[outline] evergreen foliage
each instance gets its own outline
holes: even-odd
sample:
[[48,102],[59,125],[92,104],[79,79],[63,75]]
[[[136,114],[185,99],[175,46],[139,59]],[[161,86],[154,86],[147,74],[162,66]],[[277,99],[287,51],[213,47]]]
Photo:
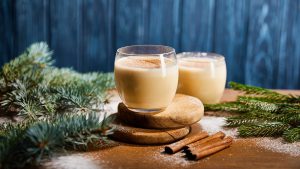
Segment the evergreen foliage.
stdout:
[[85,150],[94,145],[105,139],[107,135],[111,133],[112,129],[109,125],[112,119],[107,117],[103,109],[103,105],[107,98],[106,90],[114,86],[112,73],[89,73],[81,74],[69,68],[58,68],[53,65],[54,61],[52,57],[53,52],[50,51],[46,43],[41,42],[31,45],[25,52],[2,67],[0,71],[0,116],[8,116],[14,119],[22,119],[15,122],[8,122],[0,124],[0,168],[21,168],[39,165],[42,160],[51,155],[53,151],[68,150]]
[[246,94],[238,97],[237,101],[224,103],[216,104],[205,105],[205,110],[210,111],[221,111],[234,112],[239,113],[239,115],[226,118],[226,126],[231,127],[238,127],[238,132],[241,137],[248,137],[252,136],[256,137],[267,136],[273,136],[275,137],[282,136],[286,141],[291,142],[300,141],[300,96],[288,95],[281,94],[277,92],[270,90],[258,87],[241,84],[234,82],[230,82],[230,86],[235,90],[241,91]]

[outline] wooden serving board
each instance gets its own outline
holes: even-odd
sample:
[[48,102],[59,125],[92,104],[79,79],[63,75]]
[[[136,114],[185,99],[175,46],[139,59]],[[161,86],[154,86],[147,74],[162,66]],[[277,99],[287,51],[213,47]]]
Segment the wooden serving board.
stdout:
[[180,94],[176,94],[173,100],[167,108],[161,112],[155,113],[140,113],[134,112],[130,110],[121,102],[118,106],[118,114],[121,120],[125,122],[130,125],[142,128],[157,129],[182,128],[188,126],[197,122],[201,119],[204,114],[204,107],[201,101],[197,98],[186,95]]
[[159,144],[164,144],[171,143],[177,141],[181,139],[189,134],[191,130],[189,126],[181,127],[183,128],[171,129],[151,129],[139,128],[131,126],[125,123],[119,118],[117,117],[113,123],[115,129],[113,134],[110,136],[114,139],[125,142],[129,143],[142,144],[150,145]]
[[[300,156],[292,156],[288,154],[276,152],[262,148],[256,145],[255,139],[235,139],[233,145],[227,149],[202,160],[196,161],[188,161],[183,158],[181,152],[174,155],[169,155],[162,153],[164,145],[158,146],[144,146],[132,144],[118,143],[113,147],[108,148],[91,152],[83,153],[83,156],[92,160],[87,162],[95,164],[100,168],[106,169],[114,169],[123,168],[134,169],[138,168],[145,169],[161,168],[168,169],[194,168],[209,169],[233,169],[237,168],[250,169],[263,169],[267,168],[272,169],[300,169]],[[238,93],[231,90],[226,90],[224,94],[223,101],[228,101],[236,99]],[[186,137],[188,137],[200,130],[202,130],[199,123],[197,123],[192,126],[192,133]],[[116,96],[111,104],[114,109],[120,100]],[[300,91],[282,91],[285,93],[292,93],[300,95]],[[52,164],[56,164],[58,162],[54,160]],[[47,168],[51,168],[51,164],[46,167]],[[56,165],[55,168],[61,168]],[[68,163],[67,160],[64,164]]]

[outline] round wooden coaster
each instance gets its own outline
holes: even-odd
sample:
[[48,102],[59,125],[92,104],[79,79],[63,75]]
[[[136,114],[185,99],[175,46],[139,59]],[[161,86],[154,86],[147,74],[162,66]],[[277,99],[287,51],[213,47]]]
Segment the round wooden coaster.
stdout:
[[191,128],[189,127],[190,126],[177,129],[146,129],[133,127],[126,124],[122,122],[118,119],[117,118],[113,124],[115,128],[114,133],[110,136],[113,138],[117,140],[130,143],[141,144],[149,144],[147,145],[154,144],[162,144],[171,143],[181,139],[182,138],[189,134]]
[[180,94],[176,94],[172,102],[165,110],[161,112],[148,114],[146,113],[140,113],[129,110],[123,103],[119,103],[118,108],[119,116],[121,120],[131,125],[139,127],[148,128],[164,129],[169,128],[178,128],[190,125],[199,121],[202,117],[204,113],[204,107],[201,101],[194,97],[186,95]]

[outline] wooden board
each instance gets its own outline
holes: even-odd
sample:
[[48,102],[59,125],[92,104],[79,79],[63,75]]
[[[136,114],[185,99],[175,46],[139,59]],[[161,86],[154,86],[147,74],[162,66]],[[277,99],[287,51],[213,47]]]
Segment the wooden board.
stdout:
[[[183,159],[182,154],[171,155],[163,154],[163,146],[145,146],[121,143],[111,148],[85,153],[83,155],[94,160],[93,162],[97,163],[99,167],[112,169],[117,168],[141,168],[145,169],[160,168],[169,169],[192,168],[210,169],[217,168],[231,169],[235,168],[252,169],[263,169],[267,168],[276,169],[299,169],[300,167],[299,157],[294,157],[287,154],[275,152],[258,147],[254,141],[250,141],[246,139],[237,139],[231,147],[225,150],[200,161],[194,162],[187,161]],[[234,100],[239,93],[230,90],[226,90],[222,101]],[[201,130],[200,125],[194,125],[191,134]],[[294,94],[300,94],[300,91],[293,91]]]
[[150,113],[140,113],[134,112],[130,110],[121,102],[118,106],[118,114],[120,118],[123,121],[134,126],[145,128],[154,128],[158,129],[171,128],[178,128],[188,126],[197,122],[201,119],[204,113],[204,107],[201,101],[194,97],[181,94],[176,94],[176,95],[171,104],[163,111],[155,114]]
[[125,142],[139,144],[151,145],[156,144],[162,144],[171,143],[181,139],[182,138],[186,136],[190,133],[190,128],[189,126],[181,128],[175,129],[146,129],[134,127],[128,125],[117,118],[114,123],[114,126],[115,130],[111,137],[117,140],[119,140]]

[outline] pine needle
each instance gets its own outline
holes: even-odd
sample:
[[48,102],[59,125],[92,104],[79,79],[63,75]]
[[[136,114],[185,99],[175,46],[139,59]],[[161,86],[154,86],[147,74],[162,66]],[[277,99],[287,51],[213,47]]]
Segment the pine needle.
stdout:
[[288,130],[291,127],[287,124],[286,124],[278,122],[272,122],[268,123],[256,124],[246,125],[242,125],[239,127],[238,128],[239,135],[243,137],[256,136],[260,136],[264,137],[269,136],[278,136],[282,135],[284,131]]
[[286,95],[278,93],[274,91],[258,87],[241,84],[233,82],[230,82],[230,86],[235,90],[243,91],[246,94],[243,96],[239,96],[237,101],[210,105],[205,105],[205,110],[212,111],[219,111],[236,112],[241,114],[233,117],[228,117],[226,121],[226,126],[231,127],[238,127],[239,135],[243,137],[249,137],[278,136],[282,136],[286,141],[290,142],[299,141],[300,133],[299,135],[300,115],[300,96],[292,95]]
[[0,124],[0,168],[21,168],[39,165],[41,161],[55,151],[63,149],[80,150],[88,150],[89,146],[96,145],[101,140],[106,140],[106,136],[112,132],[110,125],[112,119],[106,117],[106,114],[102,108],[106,100],[107,96],[106,91],[114,86],[113,74],[109,73],[79,73],[69,68],[56,68],[53,64],[52,53],[45,42],[33,44],[22,54],[18,57],[5,64],[0,71],[0,116],[4,116],[21,117],[22,121],[5,123]]
[[288,130],[287,130],[283,133],[283,137],[286,141],[291,142],[300,141],[300,125],[299,127]]

